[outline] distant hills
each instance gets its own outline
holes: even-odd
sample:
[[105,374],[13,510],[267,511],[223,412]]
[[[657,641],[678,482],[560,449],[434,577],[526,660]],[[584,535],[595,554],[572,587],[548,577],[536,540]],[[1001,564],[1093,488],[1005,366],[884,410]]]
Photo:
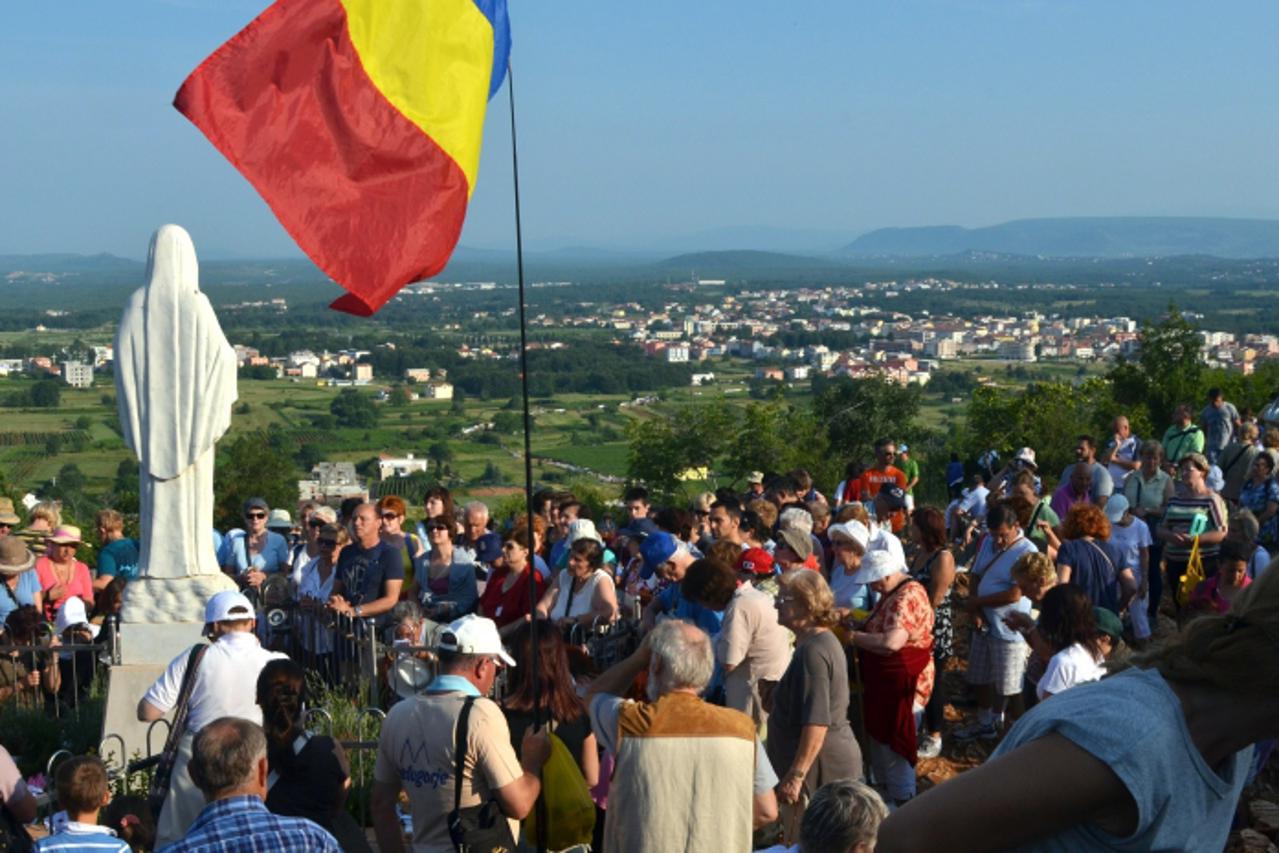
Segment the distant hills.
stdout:
[[1250,219],[1155,217],[1087,217],[1016,220],[993,226],[971,229],[954,226],[942,226],[877,229],[858,238],[839,250],[845,257],[953,255],[968,252],[988,252],[1013,255],[1088,258],[1151,257],[1178,255],[1208,255],[1230,259],[1279,257],[1279,221]]
[[[1088,275],[1111,281],[1166,280],[1179,272],[1225,270],[1245,281],[1264,280],[1273,273],[1256,271],[1253,259],[1265,259],[1269,270],[1279,256],[1279,221],[1223,218],[1095,217],[1018,220],[982,228],[947,226],[878,229],[863,235],[837,249],[786,249],[770,243],[768,229],[724,229],[703,234],[710,242],[681,254],[674,240],[667,250],[603,248],[566,243],[563,248],[526,251],[525,268],[529,283],[573,281],[645,283],[724,278],[734,283],[768,281],[849,281],[868,276],[1015,276],[1030,282]],[[9,304],[44,309],[116,309],[128,293],[145,282],[143,261],[106,254],[0,254],[0,289]],[[217,305],[244,301],[246,291],[260,287],[293,303],[328,302],[341,291],[306,258],[249,260],[228,258],[201,260],[201,285]],[[487,281],[515,283],[515,257],[512,249],[459,246],[447,268],[434,278],[443,281]],[[789,232],[771,237],[795,245],[805,241],[803,232]],[[744,241],[737,249],[722,244],[736,238]],[[807,236],[813,243],[826,237],[820,232]]]

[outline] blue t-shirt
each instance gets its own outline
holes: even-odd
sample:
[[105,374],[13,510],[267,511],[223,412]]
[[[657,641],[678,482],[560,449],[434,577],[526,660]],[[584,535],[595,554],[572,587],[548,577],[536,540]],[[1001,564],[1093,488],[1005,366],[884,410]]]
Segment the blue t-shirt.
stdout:
[[0,625],[4,622],[12,612],[20,606],[27,605],[33,606],[35,602],[35,595],[41,591],[41,585],[34,569],[28,569],[17,576],[16,589],[8,587],[7,578],[0,580],[4,587],[0,591]]
[[1071,566],[1070,584],[1082,589],[1095,606],[1103,607],[1117,614],[1119,610],[1119,587],[1118,574],[1124,558],[1119,549],[1109,542],[1079,539],[1063,541],[1056,558],[1057,565],[1067,565]]
[[219,565],[233,567],[236,574],[242,574],[252,568],[268,573],[286,571],[291,568],[288,545],[284,537],[272,531],[267,531],[262,549],[250,559],[246,550],[246,533],[242,530],[234,530],[227,533],[220,549],[219,558]]
[[381,598],[383,583],[388,580],[404,580],[402,549],[392,547],[384,542],[380,541],[368,550],[354,541],[341,551],[336,569],[338,578],[343,586],[343,596],[354,606]]
[[663,613],[695,624],[712,637],[718,636],[723,618],[723,611],[715,611],[683,598],[679,584],[672,583],[657,594]]
[[99,551],[97,566],[97,572],[99,576],[121,577],[127,580],[132,580],[137,577],[139,557],[139,547],[136,541],[127,537],[110,542]]
[[1252,762],[1253,748],[1249,746],[1227,759],[1219,774],[1209,767],[1193,742],[1177,697],[1157,670],[1132,670],[1100,681],[1076,686],[1039,704],[1017,722],[991,758],[997,757],[1052,733],[1064,737],[1108,766],[1127,788],[1138,810],[1137,830],[1129,837],[1120,839],[1089,824],[1078,824],[1064,831],[1019,848],[1026,851],[1078,851],[1224,850],[1237,803]]

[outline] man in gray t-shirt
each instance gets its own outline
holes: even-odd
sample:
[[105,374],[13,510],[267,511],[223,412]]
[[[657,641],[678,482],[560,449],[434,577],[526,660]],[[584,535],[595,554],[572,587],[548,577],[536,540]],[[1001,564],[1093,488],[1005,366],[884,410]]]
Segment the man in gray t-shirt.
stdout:
[[1239,413],[1233,405],[1225,400],[1222,391],[1218,388],[1212,388],[1208,393],[1208,402],[1201,414],[1201,421],[1205,435],[1204,452],[1210,463],[1215,465],[1222,450],[1228,445],[1241,422]]

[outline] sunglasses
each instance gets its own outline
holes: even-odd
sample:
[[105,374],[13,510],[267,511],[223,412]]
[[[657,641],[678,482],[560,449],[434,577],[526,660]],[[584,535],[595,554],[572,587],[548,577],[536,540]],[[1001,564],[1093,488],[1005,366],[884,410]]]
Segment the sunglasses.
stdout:
[[513,542],[508,541],[502,545],[502,550],[507,551],[524,548],[525,546],[519,543]]
[[449,529],[447,525],[433,524],[427,526],[427,530],[433,532],[442,531],[446,531]]
[[384,520],[393,520],[400,517],[398,513],[392,512],[383,512],[380,517]]
[[267,518],[267,513],[261,512],[250,512],[245,514],[246,519],[254,519],[254,520]]
[[315,529],[321,528],[325,526],[327,522],[321,519],[313,519],[308,522],[308,526]]
[[334,540],[319,540],[317,544],[322,548],[328,549],[329,548],[336,548],[338,543]]

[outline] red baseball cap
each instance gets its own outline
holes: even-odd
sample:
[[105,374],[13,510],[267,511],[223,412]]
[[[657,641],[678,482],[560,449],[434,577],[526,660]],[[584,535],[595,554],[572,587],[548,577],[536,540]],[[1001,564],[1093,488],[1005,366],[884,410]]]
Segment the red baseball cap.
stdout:
[[735,567],[738,572],[752,573],[758,576],[766,576],[774,574],[774,561],[772,556],[765,550],[761,548],[751,548],[742,552]]

